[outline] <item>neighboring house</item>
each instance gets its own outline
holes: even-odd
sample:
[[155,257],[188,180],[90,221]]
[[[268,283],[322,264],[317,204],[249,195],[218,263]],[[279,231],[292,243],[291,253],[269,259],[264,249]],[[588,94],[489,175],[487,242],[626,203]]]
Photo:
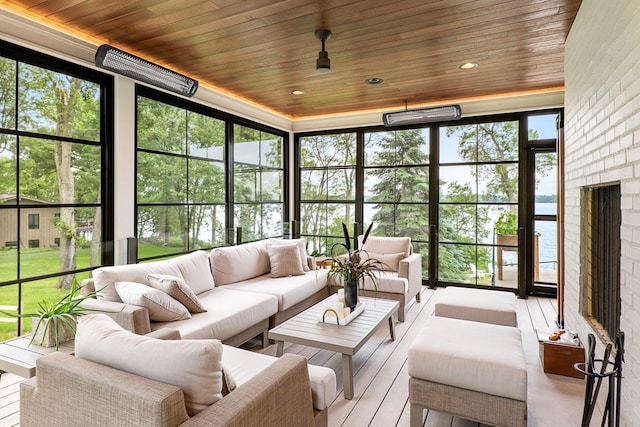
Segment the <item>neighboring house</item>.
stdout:
[[[20,205],[41,205],[41,207],[20,208],[19,231],[20,248],[55,247],[59,246],[61,234],[59,229],[54,227],[54,219],[60,215],[60,207],[48,207],[49,203],[45,201],[20,195]],[[14,248],[18,246],[18,232],[16,228],[18,209],[0,209],[0,248]],[[17,206],[17,194],[0,194],[0,205],[5,206]]]

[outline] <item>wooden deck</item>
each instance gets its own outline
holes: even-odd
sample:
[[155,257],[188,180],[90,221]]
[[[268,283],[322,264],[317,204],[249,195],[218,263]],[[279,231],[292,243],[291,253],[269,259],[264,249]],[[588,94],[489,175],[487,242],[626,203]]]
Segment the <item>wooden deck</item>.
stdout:
[[[412,304],[404,323],[396,323],[396,341],[389,340],[387,327],[381,327],[368,342],[353,358],[355,396],[352,400],[344,400],[342,390],[342,364],[340,355],[332,352],[293,344],[285,345],[285,352],[302,354],[313,364],[327,366],[337,371],[338,393],[329,410],[329,426],[382,426],[409,426],[409,411],[407,386],[408,378],[406,363],[407,351],[423,319],[433,313],[434,296],[438,291],[424,288],[422,295],[422,303]],[[584,393],[584,380],[543,373],[538,357],[538,345],[533,328],[553,327],[556,316],[555,300],[531,297],[525,300],[518,300],[518,322],[522,332],[528,376],[528,427],[580,426]],[[9,374],[4,374],[0,383],[0,427],[19,425],[19,400],[18,385],[22,378]],[[428,411],[424,427],[479,427],[477,423],[433,411]],[[276,345],[258,351],[275,355]],[[592,419],[600,421],[601,415],[597,410]]]

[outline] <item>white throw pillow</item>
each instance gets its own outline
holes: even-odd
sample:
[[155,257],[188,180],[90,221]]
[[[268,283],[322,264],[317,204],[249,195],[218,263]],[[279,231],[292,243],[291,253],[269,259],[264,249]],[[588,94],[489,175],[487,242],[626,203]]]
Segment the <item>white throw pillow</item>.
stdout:
[[378,253],[370,251],[361,251],[361,256],[363,261],[367,259],[374,259],[380,262],[373,265],[373,268],[379,270],[392,271],[397,272],[399,269],[399,265],[400,261],[406,257],[406,253],[392,253],[388,254],[384,253]]
[[269,258],[267,250],[267,240],[263,240],[234,246],[214,248],[210,253],[209,258],[216,286],[220,286],[254,278],[269,273]]
[[208,255],[206,251],[199,250],[194,252],[167,260],[166,263],[178,269],[181,274],[166,273],[162,271],[152,271],[165,274],[172,274],[183,279],[185,283],[189,286],[196,295],[198,295],[209,290],[213,289],[215,285],[209,262]]
[[195,294],[187,284],[180,278],[175,276],[151,273],[146,277],[152,287],[160,290],[176,300],[184,306],[185,306],[190,313],[201,313],[207,311],[202,305]]
[[271,277],[276,278],[297,275],[304,275],[305,273],[301,266],[299,252],[298,248],[294,245],[270,245],[268,248],[269,259],[270,261]]
[[306,244],[306,239],[302,238],[297,239],[274,239],[270,240],[270,245],[293,245],[298,248],[301,265],[303,271],[310,271],[310,269],[307,261]]
[[222,346],[219,340],[209,339],[185,340],[162,340],[134,334],[121,328],[113,319],[103,314],[94,314],[79,318],[75,343],[75,353],[77,357],[154,380],[180,387],[184,393],[186,408],[189,416],[193,416],[222,398]]
[[176,300],[165,293],[159,290],[143,284],[134,282],[116,282],[115,287],[120,299],[126,304],[131,304],[144,307],[149,311],[150,320],[157,321],[171,321],[189,319],[191,316],[188,310]]

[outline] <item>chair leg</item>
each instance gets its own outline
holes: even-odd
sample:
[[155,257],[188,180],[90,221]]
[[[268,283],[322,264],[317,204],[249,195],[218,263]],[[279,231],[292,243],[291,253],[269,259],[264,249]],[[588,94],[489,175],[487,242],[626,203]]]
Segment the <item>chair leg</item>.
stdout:
[[415,404],[411,404],[410,407],[410,427],[421,427],[423,424],[423,408],[420,406]]
[[398,318],[398,322],[404,322],[405,320],[405,308],[402,304],[398,309],[397,316]]
[[421,294],[422,293],[418,292],[415,297],[417,303],[420,303],[421,301]]

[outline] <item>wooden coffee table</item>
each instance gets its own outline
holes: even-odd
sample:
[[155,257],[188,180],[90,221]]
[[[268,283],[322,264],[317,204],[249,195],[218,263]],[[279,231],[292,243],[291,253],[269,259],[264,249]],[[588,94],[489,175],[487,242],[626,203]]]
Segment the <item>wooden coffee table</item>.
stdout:
[[285,342],[299,344],[342,353],[344,398],[353,399],[353,374],[352,357],[368,340],[379,326],[387,319],[391,341],[395,339],[394,333],[393,314],[398,312],[399,305],[397,301],[375,298],[358,297],[365,303],[365,311],[345,326],[319,322],[324,305],[324,301],[317,304],[269,331],[269,339],[276,341],[278,357],[282,355]]

